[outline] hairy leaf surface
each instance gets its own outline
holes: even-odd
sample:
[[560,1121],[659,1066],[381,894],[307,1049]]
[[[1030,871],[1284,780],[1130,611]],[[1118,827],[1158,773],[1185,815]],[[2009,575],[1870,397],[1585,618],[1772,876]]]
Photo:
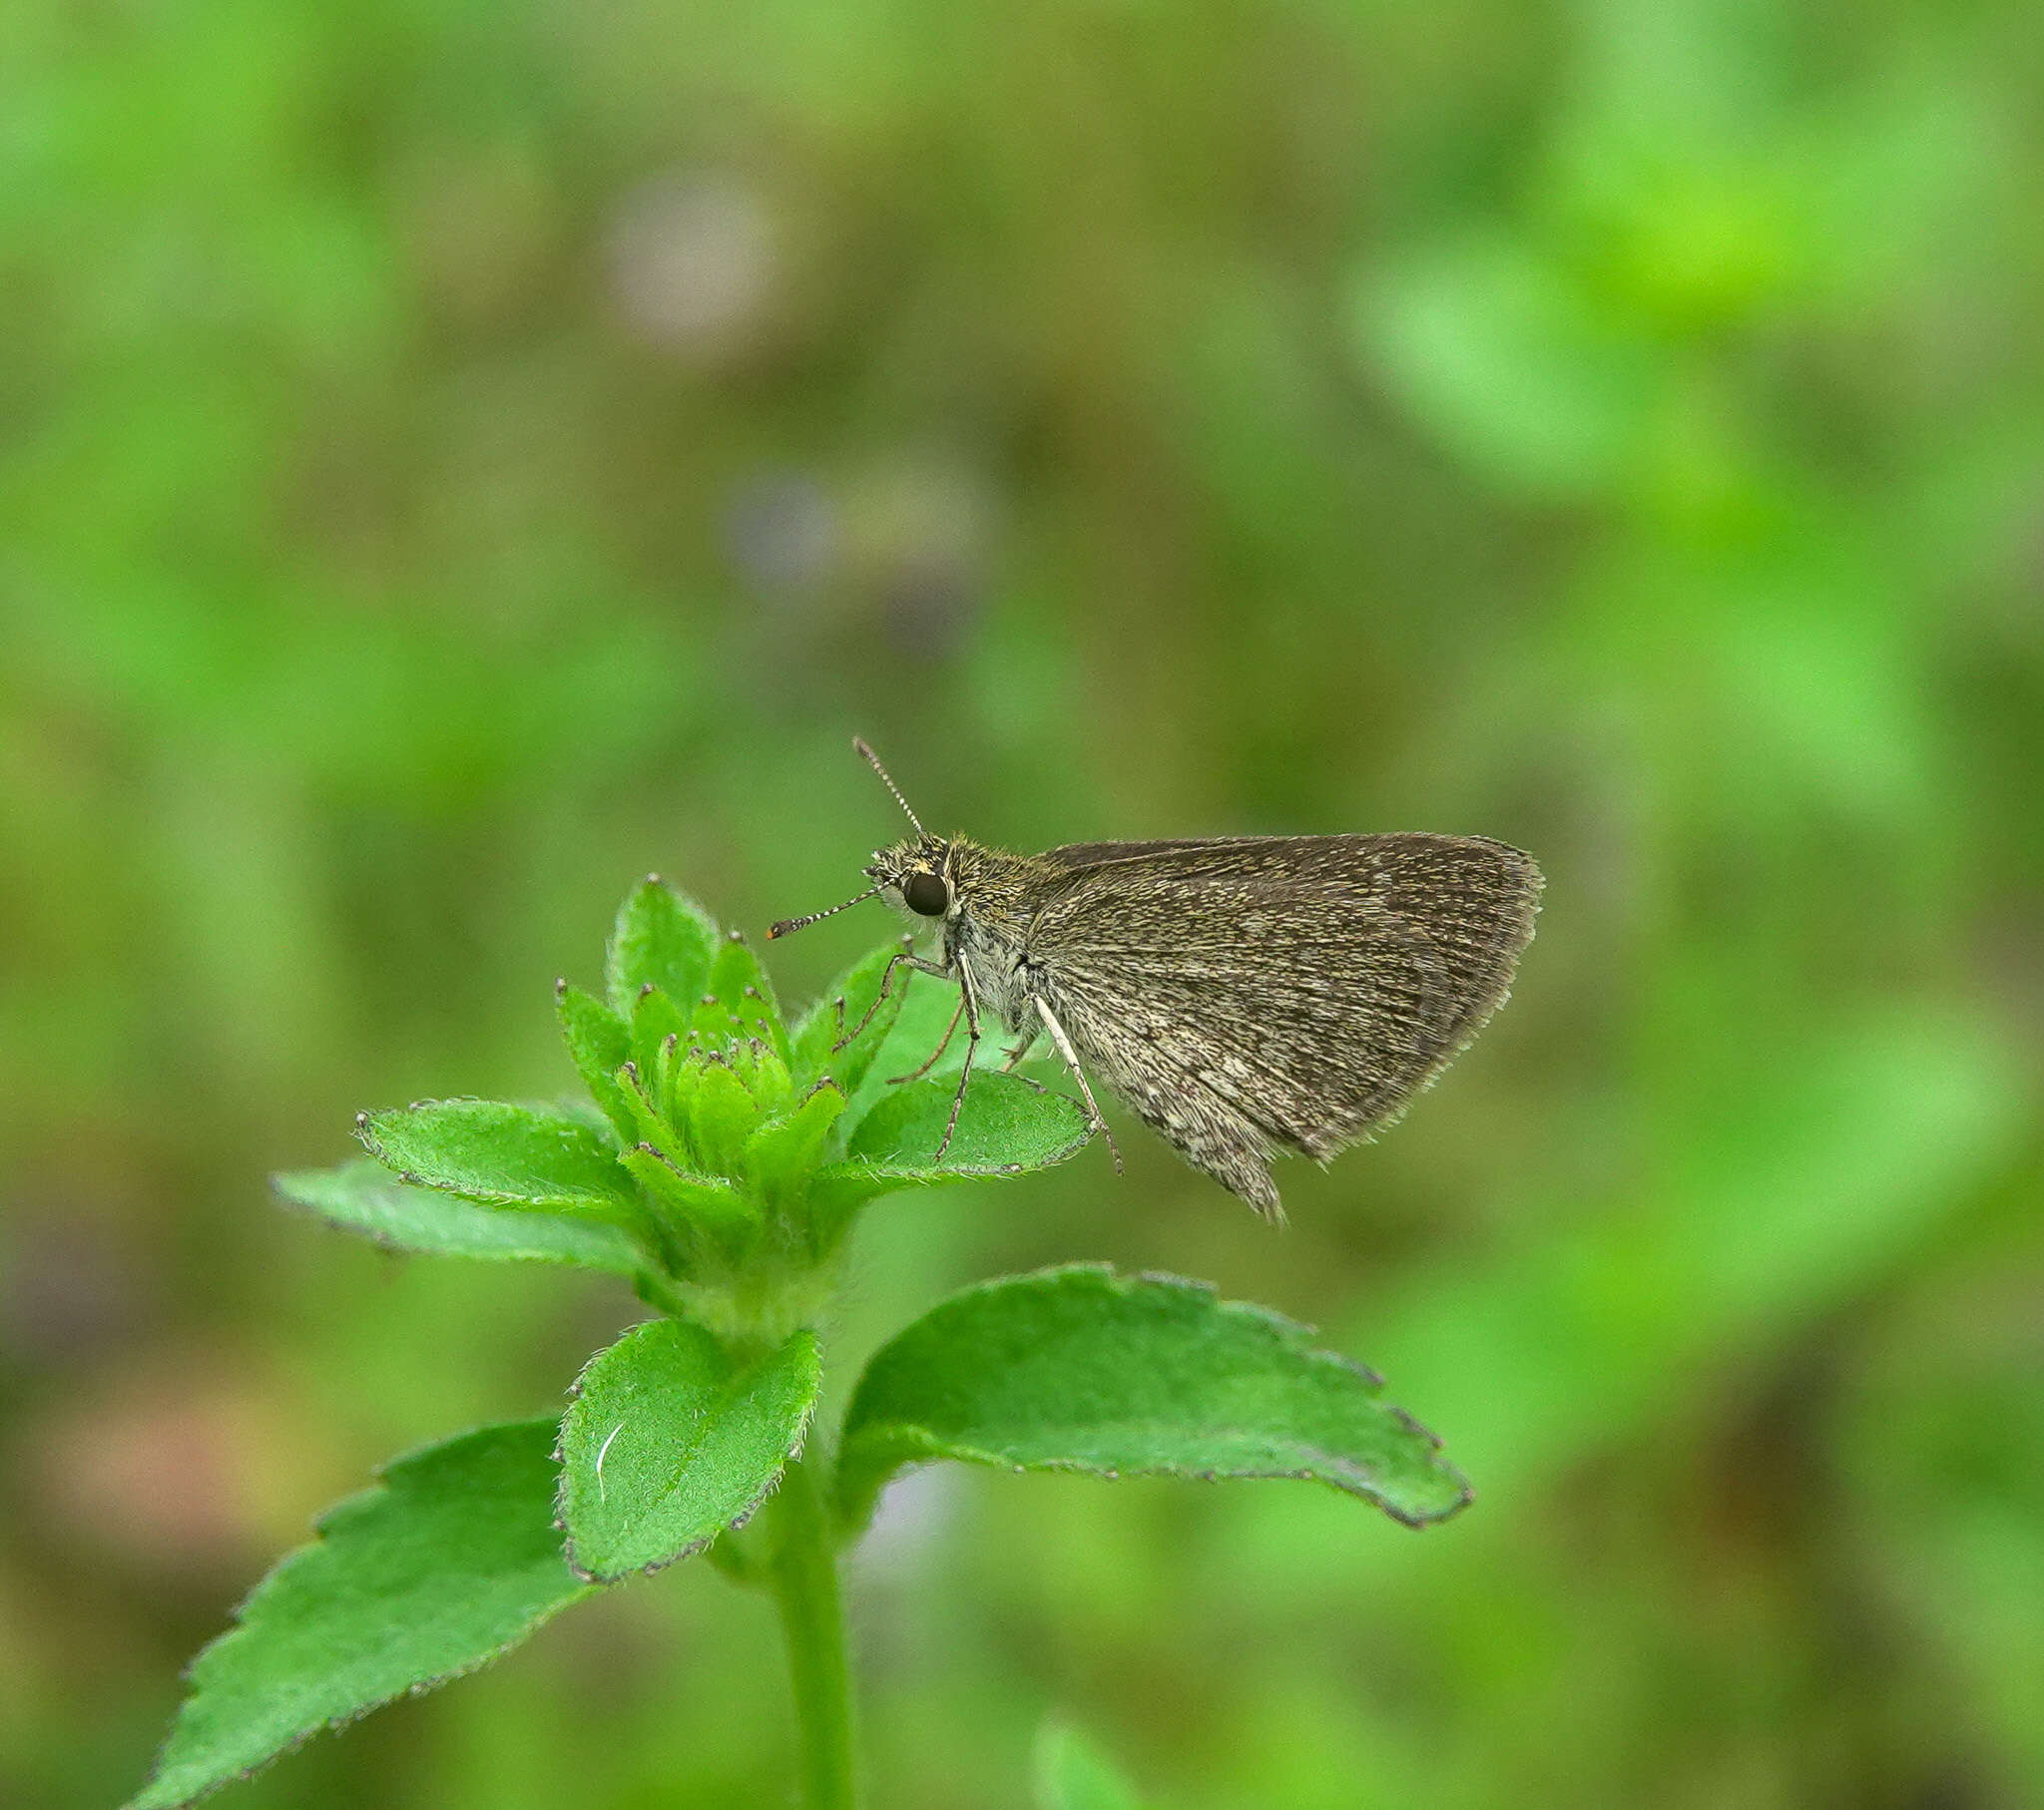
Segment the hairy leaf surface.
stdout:
[[550,1261],[635,1276],[647,1262],[631,1238],[613,1224],[582,1218],[483,1206],[440,1191],[405,1185],[377,1162],[365,1159],[331,1169],[288,1172],[272,1177],[272,1186],[284,1202],[307,1210],[335,1227],[360,1233],[394,1250],[488,1259]]
[[686,1558],[758,1507],[804,1439],[820,1382],[820,1357],[814,1333],[801,1329],[758,1363],[742,1367],[704,1329],[679,1320],[655,1320],[636,1327],[590,1362],[562,1428],[562,1507],[571,1564],[584,1576],[606,1582]]
[[556,1423],[538,1420],[482,1428],[393,1461],[376,1488],[338,1504],[318,1520],[318,1540],[283,1559],[241,1607],[237,1626],[204,1650],[191,1669],[191,1688],[149,1783],[128,1810],[173,1810],[261,1765],[322,1727],[340,1725],[397,1696],[470,1671],[500,1654],[592,1588],[570,1571],[554,1521]]
[[1221,1301],[1204,1285],[1161,1275],[1119,1276],[1103,1266],[1078,1265],[992,1282],[955,1295],[903,1331],[871,1359],[847,1410],[840,1456],[841,1506],[852,1525],[862,1525],[882,1484],[902,1464],[942,1457],[1011,1468],[1192,1477],[1313,1479],[1365,1499],[1411,1527],[1444,1519],[1467,1504],[1468,1485],[1440,1456],[1435,1438],[1381,1398],[1381,1381],[1363,1367],[1312,1346],[1307,1330],[1263,1308]]

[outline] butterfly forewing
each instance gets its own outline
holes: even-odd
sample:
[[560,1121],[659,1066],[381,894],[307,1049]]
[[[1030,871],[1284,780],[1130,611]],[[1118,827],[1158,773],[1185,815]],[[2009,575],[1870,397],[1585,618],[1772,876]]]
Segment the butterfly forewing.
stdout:
[[1269,1159],[1279,1144],[1320,1158],[1388,1124],[1469,1040],[1505,997],[1517,959],[1531,937],[1541,878],[1528,856],[1490,839],[1397,834],[1071,845],[1042,858],[1069,870],[1035,914],[1027,940],[1043,964],[1038,985],[1086,1065],[1193,1162],[1270,1214],[1278,1210]]

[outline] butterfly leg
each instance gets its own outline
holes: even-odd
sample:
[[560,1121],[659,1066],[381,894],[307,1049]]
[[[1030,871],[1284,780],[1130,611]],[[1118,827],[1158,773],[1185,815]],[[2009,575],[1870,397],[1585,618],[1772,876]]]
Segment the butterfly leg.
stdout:
[[963,1104],[977,1046],[981,1036],[978,990],[964,957],[961,953],[956,960],[957,975],[960,983],[962,1008],[966,1019],[968,1044],[945,1131],[934,1153],[933,1161],[941,1160],[953,1136]]
[[1118,1146],[1098,1107],[1076,1054],[1065,1031],[1040,994],[1033,997],[1034,1006],[1079,1088],[1093,1123],[1106,1141],[1112,1155],[1117,1173],[1122,1172],[1123,1165]]
[[932,1069],[948,1047],[964,1010],[965,995],[961,986],[959,1001],[938,1044],[927,1059],[915,1070],[908,1074],[890,1079],[887,1085],[900,1085],[920,1079]]
[[[904,947],[889,959],[873,1001],[856,1026],[839,1037],[832,1047],[832,1055],[843,1049],[863,1032],[880,1006],[888,996],[897,967],[905,965],[916,971],[926,973],[939,978],[950,978],[949,971],[941,965],[916,956],[908,946],[911,939],[903,937]],[[843,1002],[838,1000],[835,1007],[840,1032],[843,1024]]]
[[[1019,1064],[1026,1058],[1033,1047],[1040,1032],[1038,1027],[1032,1026],[1019,1042],[1005,1052],[1006,1060],[999,1072],[1003,1074],[1013,1074]],[[1028,1075],[1016,1075],[1015,1078],[1039,1094],[1045,1094],[1049,1092],[1043,1083]]]

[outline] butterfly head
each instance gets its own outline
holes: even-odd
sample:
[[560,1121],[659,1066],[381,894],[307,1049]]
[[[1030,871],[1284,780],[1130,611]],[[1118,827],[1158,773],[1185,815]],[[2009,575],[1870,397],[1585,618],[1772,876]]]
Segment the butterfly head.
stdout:
[[951,845],[945,840],[920,833],[874,853],[873,862],[863,871],[887,904],[925,920],[937,920],[948,916],[956,907],[957,890],[950,868]]
[[854,740],[854,748],[870,764],[900,804],[916,833],[885,849],[877,850],[863,874],[872,884],[868,890],[841,904],[798,918],[781,920],[769,927],[768,938],[783,936],[874,896],[920,920],[935,921],[950,918],[959,906],[953,842],[928,834],[876,756],[862,740]]

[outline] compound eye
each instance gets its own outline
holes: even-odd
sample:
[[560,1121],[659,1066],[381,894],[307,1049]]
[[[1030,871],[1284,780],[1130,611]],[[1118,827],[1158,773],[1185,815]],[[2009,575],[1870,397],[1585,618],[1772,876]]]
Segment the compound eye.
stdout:
[[942,916],[948,908],[950,897],[949,887],[940,875],[927,872],[919,872],[909,877],[903,887],[903,898],[911,910],[925,916]]

